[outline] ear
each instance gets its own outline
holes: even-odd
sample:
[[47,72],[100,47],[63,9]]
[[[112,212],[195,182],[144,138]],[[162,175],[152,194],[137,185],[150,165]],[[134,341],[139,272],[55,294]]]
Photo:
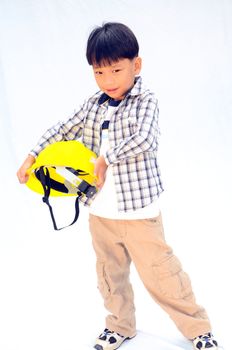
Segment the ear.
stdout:
[[134,71],[135,75],[138,75],[140,73],[142,66],[142,61],[141,56],[140,58],[139,56],[135,58],[134,65]]

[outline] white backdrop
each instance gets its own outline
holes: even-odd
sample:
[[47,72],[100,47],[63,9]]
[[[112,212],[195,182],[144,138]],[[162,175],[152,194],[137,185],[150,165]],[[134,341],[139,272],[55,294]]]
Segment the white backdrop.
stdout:
[[[15,173],[30,150],[44,131],[59,120],[65,119],[73,113],[86,98],[97,90],[91,70],[85,59],[85,47],[89,32],[104,21],[120,21],[132,28],[140,43],[140,53],[143,59],[142,75],[145,82],[158,96],[160,108],[160,124],[162,132],[159,157],[165,188],[160,203],[162,209],[167,240],[177,254],[191,278],[198,302],[206,307],[212,322],[214,333],[225,348],[229,349],[231,328],[230,319],[232,309],[231,290],[231,217],[232,103],[232,0],[110,0],[74,0],[0,0],[0,140],[1,180],[0,271],[0,350],[70,350],[91,348],[94,337],[103,330],[105,313],[96,286],[95,259],[88,230],[87,209],[81,207],[81,217],[76,225],[58,233],[53,231],[48,211],[43,204],[40,197],[18,184]],[[122,347],[126,349],[191,349],[191,345],[185,340],[167,316],[152,300],[144,288],[133,267],[131,276],[136,298],[138,336]],[[73,200],[56,200],[54,205],[60,224],[69,223],[73,214]]]

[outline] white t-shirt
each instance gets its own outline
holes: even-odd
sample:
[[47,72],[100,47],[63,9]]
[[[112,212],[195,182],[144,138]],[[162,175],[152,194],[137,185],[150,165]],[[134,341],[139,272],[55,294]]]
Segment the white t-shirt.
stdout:
[[[159,208],[157,199],[149,205],[143,208],[126,212],[122,212],[118,210],[117,199],[117,195],[114,181],[113,170],[113,165],[109,165],[107,169],[105,182],[103,186],[99,191],[97,195],[91,205],[89,209],[90,213],[94,215],[110,219],[123,219],[127,220],[138,219],[143,219],[157,217],[159,214]],[[104,155],[109,148],[108,131],[108,125],[111,117],[117,107],[109,105],[105,118],[104,122],[102,124],[101,145],[100,154]]]

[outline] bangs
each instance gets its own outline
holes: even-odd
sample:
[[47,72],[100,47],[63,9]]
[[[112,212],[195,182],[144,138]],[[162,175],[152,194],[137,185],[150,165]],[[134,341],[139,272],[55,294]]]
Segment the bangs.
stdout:
[[107,66],[112,64],[118,61],[122,58],[126,58],[123,52],[117,47],[106,42],[101,42],[100,41],[96,42],[91,53],[91,55],[88,61],[89,65],[103,66]]

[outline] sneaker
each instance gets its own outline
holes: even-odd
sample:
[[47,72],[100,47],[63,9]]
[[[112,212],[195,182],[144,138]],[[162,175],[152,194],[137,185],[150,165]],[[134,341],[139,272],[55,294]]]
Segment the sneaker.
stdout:
[[197,337],[192,340],[193,344],[195,350],[213,349],[216,350],[218,349],[218,345],[216,340],[214,338],[212,334],[212,333],[208,332],[210,333],[206,333]]
[[131,339],[131,338],[120,335],[120,334],[110,330],[106,328],[100,335],[96,340],[96,344],[94,346],[95,349],[98,350],[113,350],[118,349],[123,342],[127,339]]

